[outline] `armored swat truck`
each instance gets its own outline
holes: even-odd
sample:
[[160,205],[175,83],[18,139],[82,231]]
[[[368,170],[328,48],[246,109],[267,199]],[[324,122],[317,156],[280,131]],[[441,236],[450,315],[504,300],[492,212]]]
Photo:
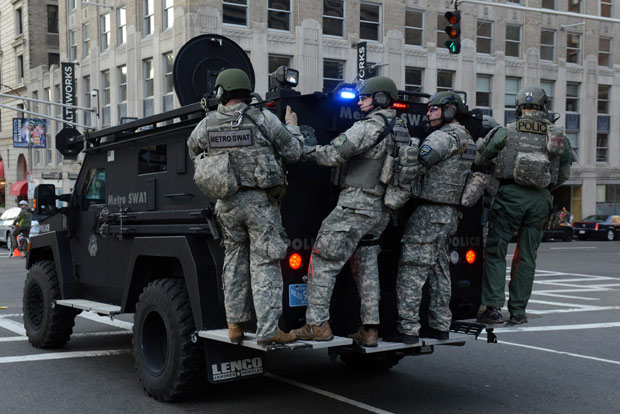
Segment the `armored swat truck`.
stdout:
[[[69,159],[83,153],[83,163],[72,194],[56,197],[53,186],[40,184],[36,190],[36,210],[53,214],[41,224],[44,233],[31,239],[23,301],[25,330],[32,345],[41,348],[61,347],[69,341],[76,315],[83,310],[105,315],[134,314],[133,345],[138,376],[147,393],[158,400],[175,400],[190,394],[207,379],[212,383],[232,381],[266,372],[265,359],[278,351],[302,348],[327,348],[332,356],[338,355],[345,362],[378,369],[392,368],[403,356],[433,353],[435,345],[460,344],[480,332],[480,325],[460,321],[475,317],[480,301],[482,242],[479,205],[463,211],[465,216],[450,245],[453,292],[451,306],[454,317],[451,340],[423,339],[416,345],[382,342],[375,348],[360,348],[347,338],[359,325],[359,299],[347,265],[339,276],[331,304],[332,328],[337,337],[327,342],[298,341],[289,345],[259,346],[252,334],[239,345],[231,344],[227,336],[221,278],[223,258],[221,239],[213,214],[214,201],[203,194],[193,182],[193,166],[185,143],[190,133],[215,102],[212,98],[216,75],[225,68],[236,67],[246,71],[254,84],[254,73],[247,55],[232,41],[219,35],[204,35],[193,39],[179,51],[174,66],[174,81],[181,108],[84,135],[65,133],[58,137],[58,149]],[[284,285],[282,327],[286,331],[303,325],[306,302],[305,278],[312,246],[320,224],[335,205],[339,189],[331,185],[330,170],[310,163],[288,165],[288,187],[281,209],[288,240],[288,254],[282,262]],[[295,82],[295,72],[283,67],[274,78],[274,84],[265,101],[258,102],[282,118],[287,104],[299,115],[299,123],[307,141],[326,144],[362,116],[348,93],[349,84],[332,91],[303,95],[290,88]],[[380,270],[381,286],[381,336],[395,334],[396,325],[395,282],[403,225],[416,201],[396,213],[381,240]],[[407,122],[412,134],[423,138],[424,95],[402,94],[395,106]],[[481,124],[474,119],[470,131]],[[428,299],[422,305],[423,315],[428,304]],[[58,198],[65,206],[56,208]]]

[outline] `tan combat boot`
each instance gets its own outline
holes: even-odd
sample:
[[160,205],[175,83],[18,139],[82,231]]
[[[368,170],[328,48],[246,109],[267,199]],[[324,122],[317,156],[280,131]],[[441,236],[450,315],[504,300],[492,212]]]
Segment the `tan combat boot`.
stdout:
[[378,346],[378,328],[370,328],[366,329],[363,325],[358,330],[358,331],[348,336],[350,338],[355,342],[365,347],[374,347]]
[[239,323],[232,323],[228,322],[228,336],[231,341],[232,342],[237,344],[240,343],[244,335],[244,328],[243,324]]
[[294,342],[296,338],[293,334],[289,333],[285,333],[284,331],[280,330],[275,335],[267,339],[263,340],[259,340],[256,342],[260,345],[279,344],[285,344],[289,343]]
[[310,325],[306,324],[302,327],[291,331],[291,334],[295,335],[296,339],[306,340],[321,341],[328,341],[334,338],[328,321],[324,323],[320,325]]

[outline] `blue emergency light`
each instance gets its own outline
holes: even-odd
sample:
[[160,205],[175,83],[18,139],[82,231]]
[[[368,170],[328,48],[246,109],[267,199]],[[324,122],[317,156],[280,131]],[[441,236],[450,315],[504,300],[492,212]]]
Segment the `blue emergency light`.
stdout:
[[349,100],[351,99],[355,99],[356,97],[356,93],[352,91],[346,90],[341,90],[340,93],[340,98]]

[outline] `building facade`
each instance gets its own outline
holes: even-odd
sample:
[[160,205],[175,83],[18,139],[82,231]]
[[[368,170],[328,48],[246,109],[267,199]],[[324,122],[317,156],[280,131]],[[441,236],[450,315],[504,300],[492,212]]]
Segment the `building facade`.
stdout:
[[[451,88],[466,92],[469,106],[481,108],[502,123],[514,119],[514,99],[518,90],[525,85],[541,85],[551,98],[551,110],[558,115],[556,124],[563,125],[580,159],[573,166],[570,180],[554,192],[558,207],[567,206],[577,218],[600,211],[620,211],[620,22],[620,11],[611,0],[528,0],[527,5],[537,11],[503,8],[481,2],[461,2],[462,52],[452,56],[444,46],[446,38],[444,13],[453,8],[450,0],[382,0],[98,0],[97,4],[75,0],[59,0],[59,43],[60,61],[76,63],[78,105],[97,109],[95,114],[81,111],[78,121],[96,128],[119,124],[125,118],[146,116],[179,106],[173,88],[172,71],[175,54],[187,40],[204,33],[217,33],[231,38],[249,54],[256,76],[256,91],[263,96],[268,88],[268,74],[282,64],[300,70],[299,90],[308,93],[330,87],[343,80],[352,81],[357,73],[357,42],[367,42],[367,62],[378,64],[378,73],[394,79],[400,89],[430,93]],[[53,66],[50,71],[44,66],[30,72],[28,95],[57,101],[60,87],[59,69]],[[41,154],[34,164],[35,178],[50,166],[64,174],[59,178],[64,190],[70,190],[72,183],[66,171],[75,171],[76,165],[65,165],[54,149]],[[556,12],[607,17],[608,21],[560,15]],[[510,6],[520,6],[521,0],[498,0]],[[53,146],[54,134],[50,133],[49,141]],[[8,124],[3,118],[3,134]],[[53,125],[53,133],[61,127]]]

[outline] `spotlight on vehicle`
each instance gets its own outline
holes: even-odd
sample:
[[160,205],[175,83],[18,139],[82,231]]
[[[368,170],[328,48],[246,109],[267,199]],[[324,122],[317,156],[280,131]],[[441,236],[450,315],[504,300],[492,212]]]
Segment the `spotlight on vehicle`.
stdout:
[[269,75],[269,90],[279,89],[290,88],[294,87],[298,85],[299,75],[299,71],[285,66],[279,66],[274,72]]

